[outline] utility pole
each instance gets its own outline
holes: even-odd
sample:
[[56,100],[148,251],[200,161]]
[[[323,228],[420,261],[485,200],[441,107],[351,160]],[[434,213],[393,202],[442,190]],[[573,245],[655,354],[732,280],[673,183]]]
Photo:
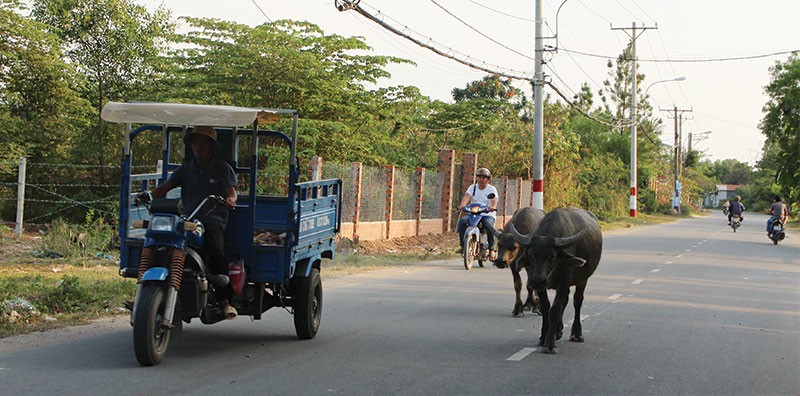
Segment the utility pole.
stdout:
[[[613,30],[621,30],[630,36],[631,42],[631,107],[630,121],[631,127],[630,170],[630,217],[636,217],[637,213],[637,190],[638,184],[637,167],[638,157],[637,153],[638,147],[637,127],[638,121],[636,106],[637,96],[637,75],[636,38],[649,29],[657,29],[657,27],[649,27],[643,26],[639,28],[641,32],[637,34],[637,29],[636,22],[633,22],[631,28],[611,28]],[[632,31],[628,34],[628,29]]]
[[679,182],[680,166],[680,145],[681,147],[679,125],[682,125],[683,112],[693,112],[689,109],[678,109],[675,105],[672,109],[659,109],[662,111],[672,111],[674,120],[674,170],[674,184],[673,209],[680,215],[680,201],[681,183]]
[[534,85],[534,122],[533,145],[533,207],[544,210],[543,195],[544,182],[543,177],[543,90],[544,79],[543,66],[543,53],[544,49],[543,45],[542,28],[542,0],[535,0],[535,42]]

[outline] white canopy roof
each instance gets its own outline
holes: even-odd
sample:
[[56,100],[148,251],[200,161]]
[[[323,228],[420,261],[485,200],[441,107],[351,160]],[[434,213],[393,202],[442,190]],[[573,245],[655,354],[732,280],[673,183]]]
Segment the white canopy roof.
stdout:
[[202,125],[215,126],[243,126],[250,125],[257,119],[262,123],[276,122],[281,114],[295,114],[297,110],[251,108],[215,105],[207,105],[149,102],[135,102],[131,103],[109,102],[102,109],[101,118],[106,121],[118,123],[129,123],[192,126]]

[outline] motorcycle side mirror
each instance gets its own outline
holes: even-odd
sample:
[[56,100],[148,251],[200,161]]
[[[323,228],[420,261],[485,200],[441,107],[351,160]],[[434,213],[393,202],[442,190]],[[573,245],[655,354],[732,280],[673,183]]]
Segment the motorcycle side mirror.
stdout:
[[491,194],[487,195],[487,198],[489,199],[493,199],[497,196],[493,193],[489,193]]

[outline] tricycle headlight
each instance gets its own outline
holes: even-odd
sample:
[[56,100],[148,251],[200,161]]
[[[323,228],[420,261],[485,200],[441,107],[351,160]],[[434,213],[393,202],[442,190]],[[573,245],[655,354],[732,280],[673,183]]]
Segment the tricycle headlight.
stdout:
[[150,219],[149,226],[150,231],[173,231],[174,217],[170,216],[155,216]]

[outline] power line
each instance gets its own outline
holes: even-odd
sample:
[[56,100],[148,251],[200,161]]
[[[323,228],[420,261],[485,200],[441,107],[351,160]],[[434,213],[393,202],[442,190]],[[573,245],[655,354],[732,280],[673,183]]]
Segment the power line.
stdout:
[[267,21],[271,23],[273,22],[264,11],[256,2],[255,0],[251,0],[252,2],[261,13],[267,20]]
[[[373,15],[368,12],[359,6],[360,0],[336,0],[336,7],[341,11],[355,10],[355,11],[383,27],[393,33],[409,40],[420,46],[428,49],[441,56],[454,60],[467,66],[499,76],[521,80],[535,82],[535,79],[527,73],[523,73],[511,70],[513,74],[501,72],[496,69],[492,69],[472,62],[469,57],[462,59],[458,57],[444,52],[431,45],[413,37],[410,35],[399,30]],[[558,96],[562,98],[568,105],[588,118],[604,125],[616,128],[621,128],[629,126],[631,124],[613,124],[599,119],[587,113],[576,105],[554,85],[550,82],[543,82],[554,90]],[[427,42],[435,42],[431,38]],[[535,98],[535,100],[542,100],[542,98]],[[500,66],[492,65],[498,68]]]
[[[531,81],[533,81],[532,73],[519,71],[477,60],[480,64],[476,63],[471,56],[454,50],[451,47],[444,50],[437,48],[437,44],[442,45],[427,37],[427,40],[414,37],[410,34],[400,30],[382,20],[363,9],[359,4],[360,0],[336,0],[336,7],[341,11],[353,10],[393,33],[406,39],[441,56],[448,58],[465,65],[488,73],[510,78]],[[418,37],[425,37],[405,27],[405,30],[415,33]],[[386,18],[393,19],[383,14]]]
[[535,22],[534,20],[527,18],[525,18],[510,14],[490,7],[473,0],[470,0],[470,2],[484,8],[496,13],[512,18],[524,21],[531,22]]
[[516,54],[531,60],[536,60],[528,55],[511,48],[489,36],[485,34],[479,30],[457,16],[451,12],[446,8],[442,6],[434,0],[430,0],[432,3],[457,20],[469,28],[485,38],[498,45]]
[[[794,49],[763,54],[744,56],[714,58],[696,59],[637,59],[638,62],[679,63],[693,63],[716,62],[732,61],[747,60],[770,57],[800,52],[800,49]],[[615,59],[619,56],[612,56],[590,53],[568,49],[562,47],[558,49],[560,50],[576,54],[605,59]],[[626,58],[621,59],[629,61],[633,59]]]

